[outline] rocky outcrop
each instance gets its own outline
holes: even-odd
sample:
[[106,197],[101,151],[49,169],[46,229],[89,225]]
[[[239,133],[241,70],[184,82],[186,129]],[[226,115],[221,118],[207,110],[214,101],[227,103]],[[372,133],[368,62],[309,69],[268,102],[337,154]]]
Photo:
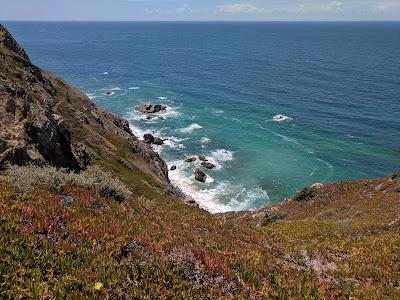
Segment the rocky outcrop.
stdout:
[[142,113],[152,114],[157,113],[161,111],[165,111],[167,108],[166,106],[160,104],[156,104],[144,103],[145,104],[141,104],[135,107],[136,110]]
[[166,163],[159,155],[159,154],[154,151],[150,145],[145,144],[140,141],[136,139],[132,139],[130,145],[133,152],[139,154],[151,168],[153,173],[164,181],[170,183],[168,175],[168,167]]
[[215,168],[216,166],[213,164],[209,162],[202,162],[201,165],[205,168],[210,170]]
[[200,182],[205,183],[206,179],[207,179],[207,175],[200,169],[196,169],[195,172],[195,179]]
[[196,157],[189,157],[185,159],[185,162],[190,163],[195,162],[197,160]]
[[[133,165],[140,174],[148,173],[165,186],[169,192],[174,189],[169,185],[168,168],[166,164],[150,145],[139,140],[130,130],[128,121],[112,114],[98,107],[85,95],[61,79],[49,73],[43,71],[31,63],[25,52],[6,29],[0,25],[0,166],[11,164],[23,165],[31,163],[39,165],[47,164],[76,171],[84,170],[92,162],[99,161],[117,163],[123,159],[125,168],[131,170]],[[145,111],[156,112],[167,109],[161,105],[150,105]],[[155,137],[152,143],[160,143],[161,139]],[[124,153],[121,158],[121,149],[126,149]]]
[[18,55],[22,58],[28,61],[29,61],[29,58],[25,51],[12,36],[6,29],[3,25],[0,24],[0,44],[7,48]]
[[148,144],[162,145],[164,144],[164,140],[159,137],[156,137],[151,134],[145,134],[143,137],[145,143]]
[[[29,163],[44,164],[48,163],[55,166],[68,168],[72,170],[78,170],[85,167],[75,156],[71,144],[71,136],[68,126],[60,115],[56,114],[51,107],[57,94],[51,82],[45,77],[39,69],[31,64],[25,52],[12,37],[4,27],[0,25],[0,44],[1,50],[0,63],[2,67],[0,73],[0,139],[1,143],[0,152],[0,165],[7,163],[23,165]],[[9,55],[8,49],[18,56]]]

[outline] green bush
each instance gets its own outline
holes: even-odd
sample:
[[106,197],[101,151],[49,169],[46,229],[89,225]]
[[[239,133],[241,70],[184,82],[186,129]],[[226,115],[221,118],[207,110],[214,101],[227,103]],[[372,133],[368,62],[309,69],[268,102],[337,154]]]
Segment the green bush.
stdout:
[[392,177],[393,180],[399,178],[400,178],[400,171],[398,172],[393,174]]
[[298,192],[294,198],[295,201],[306,201],[311,199],[316,196],[317,192],[317,189],[315,188],[309,187],[305,187],[299,192]]
[[121,202],[132,194],[129,190],[121,181],[110,174],[103,171],[97,166],[91,166],[87,169],[79,173],[70,172],[64,169],[59,169],[50,166],[40,167],[29,165],[27,166],[10,166],[5,172],[6,179],[17,188],[20,192],[28,192],[34,187],[45,186],[56,192],[60,192],[64,187],[71,186],[77,186],[96,193],[105,198],[114,199],[119,202]]

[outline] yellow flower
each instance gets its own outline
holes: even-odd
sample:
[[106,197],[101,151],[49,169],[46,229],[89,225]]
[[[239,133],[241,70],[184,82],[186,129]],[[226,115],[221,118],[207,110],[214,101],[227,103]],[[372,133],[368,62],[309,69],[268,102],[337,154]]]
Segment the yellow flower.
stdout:
[[94,289],[96,290],[100,290],[103,286],[104,285],[100,282],[96,282],[94,285]]

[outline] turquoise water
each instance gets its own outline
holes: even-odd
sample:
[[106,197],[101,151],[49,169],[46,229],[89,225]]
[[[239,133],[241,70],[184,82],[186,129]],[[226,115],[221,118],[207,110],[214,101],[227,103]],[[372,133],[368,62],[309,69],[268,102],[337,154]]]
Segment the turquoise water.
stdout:
[[[138,135],[152,131],[168,140],[166,145],[158,148],[170,165],[177,164],[178,170],[169,173],[174,182],[197,199],[202,206],[213,212],[221,211],[251,209],[282,201],[304,186],[312,183],[388,175],[400,168],[400,23],[117,23],[12,23],[5,24],[26,49],[34,63],[61,76],[85,92],[97,103],[112,112],[127,118]],[[195,182],[193,172],[195,165],[182,162],[185,156],[204,154],[219,166],[215,170],[206,172],[209,177],[205,184]],[[134,106],[143,101],[169,105],[164,121],[149,122],[134,111]],[[280,122],[272,120],[278,113],[287,116],[287,120]],[[106,91],[112,91],[114,95],[106,96]]]

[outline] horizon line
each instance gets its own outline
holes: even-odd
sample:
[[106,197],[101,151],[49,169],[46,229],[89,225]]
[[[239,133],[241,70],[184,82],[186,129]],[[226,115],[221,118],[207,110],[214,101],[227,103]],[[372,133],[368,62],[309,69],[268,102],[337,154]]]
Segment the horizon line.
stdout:
[[87,23],[94,22],[112,22],[116,23],[119,22],[123,23],[156,22],[170,22],[179,23],[200,22],[204,23],[209,22],[232,23],[233,22],[238,23],[242,22],[253,23],[257,23],[280,22],[284,23],[295,22],[327,22],[325,23],[334,22],[338,23],[343,22],[355,22],[353,23],[362,22],[400,22],[400,20],[392,19],[394,20],[388,19],[389,20],[381,19],[376,19],[354,20],[70,20],[66,19],[60,20],[27,20],[17,19],[1,20],[0,18],[0,22],[72,22],[89,22]]

